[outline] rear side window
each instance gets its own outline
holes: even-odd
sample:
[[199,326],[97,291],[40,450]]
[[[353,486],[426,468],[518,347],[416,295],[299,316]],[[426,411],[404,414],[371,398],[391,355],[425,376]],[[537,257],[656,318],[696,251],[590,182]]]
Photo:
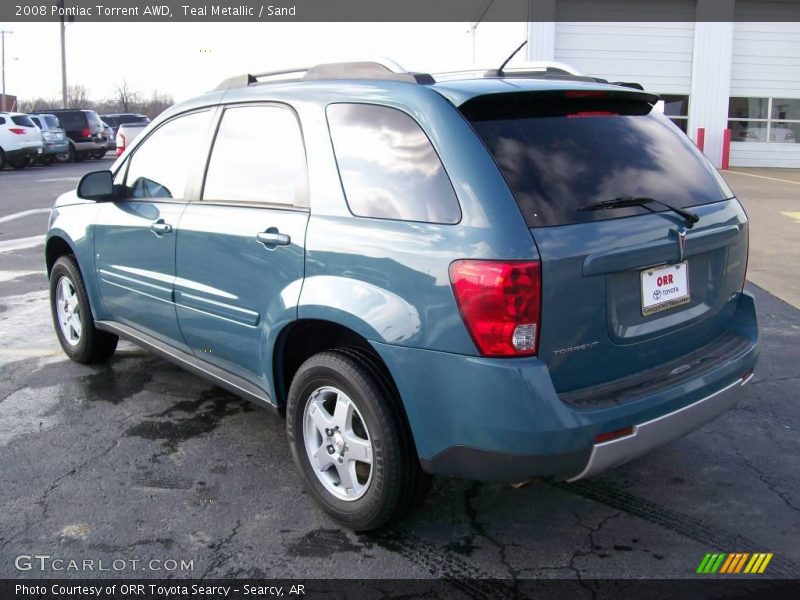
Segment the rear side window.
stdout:
[[94,125],[102,125],[102,123],[100,117],[93,111],[87,111],[86,113],[88,122]]
[[307,176],[305,151],[297,119],[289,109],[276,106],[247,106],[226,109],[221,121],[209,162],[202,199],[244,202],[259,202],[286,205],[306,205]]
[[166,123],[153,132],[136,150],[130,159],[125,184],[127,196],[131,198],[163,198],[182,199],[193,164],[196,150],[201,146],[210,124],[210,114],[207,110],[178,117]]
[[[577,209],[590,203],[624,197],[650,197],[682,208],[725,200],[733,195],[716,172],[684,134],[664,116],[654,112],[648,102],[619,94],[574,91],[530,94],[508,94],[478,97],[460,108],[496,161],[530,227],[560,225],[648,213],[647,208],[635,207],[601,211],[581,211]],[[657,211],[667,210],[653,203],[650,208]]]
[[31,121],[39,128],[41,129],[42,127],[41,123],[37,117],[30,117]]
[[357,216],[448,224],[460,222],[461,212],[452,185],[432,144],[415,120],[402,111],[384,106],[361,104],[331,104],[326,111],[337,162],[346,198],[351,212]]
[[11,116],[13,123],[19,126],[26,127],[35,127],[35,125],[28,116],[22,115]]
[[70,112],[58,113],[57,115],[60,121],[64,126],[65,129],[75,130],[84,128],[86,125],[86,119],[81,111],[72,111]]
[[0,117],[0,125],[5,124],[6,122],[5,118],[4,117]]

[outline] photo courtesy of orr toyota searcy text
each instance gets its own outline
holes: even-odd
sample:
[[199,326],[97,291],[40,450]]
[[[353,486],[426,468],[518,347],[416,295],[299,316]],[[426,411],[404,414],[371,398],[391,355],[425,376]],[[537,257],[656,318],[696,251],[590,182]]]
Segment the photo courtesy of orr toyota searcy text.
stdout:
[[284,586],[271,586],[246,584],[240,585],[204,585],[200,584],[182,585],[130,584],[109,584],[103,585],[75,585],[61,584],[39,585],[16,584],[14,588],[20,598],[28,596],[39,598],[68,596],[95,597],[112,596],[118,593],[122,596],[138,597],[152,596],[166,600],[173,597],[183,597],[190,596],[197,597],[226,598],[233,592],[240,596],[248,596],[263,597],[267,596],[282,597],[301,597],[306,595],[305,585],[299,584]]

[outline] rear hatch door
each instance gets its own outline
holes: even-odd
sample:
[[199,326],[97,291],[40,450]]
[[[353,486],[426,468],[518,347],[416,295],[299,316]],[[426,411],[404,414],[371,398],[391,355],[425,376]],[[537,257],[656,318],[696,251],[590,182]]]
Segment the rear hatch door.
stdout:
[[[557,392],[569,392],[625,378],[691,354],[723,335],[729,327],[743,282],[747,255],[747,222],[743,210],[715,169],[675,125],[654,109],[657,97],[644,92],[610,89],[583,89],[495,94],[476,97],[459,107],[496,161],[518,203],[539,250],[542,263],[542,318],[538,356],[548,365]],[[599,208],[589,208],[601,202],[645,198],[643,205]],[[686,209],[698,217],[696,224],[665,206]]]

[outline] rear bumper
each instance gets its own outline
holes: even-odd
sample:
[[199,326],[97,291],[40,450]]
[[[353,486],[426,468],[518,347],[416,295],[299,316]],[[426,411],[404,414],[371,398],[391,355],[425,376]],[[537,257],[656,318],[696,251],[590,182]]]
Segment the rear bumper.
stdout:
[[75,150],[80,152],[102,150],[106,148],[106,144],[105,141],[79,141],[77,142],[73,141],[73,143]]
[[[691,378],[682,372],[655,389],[650,385],[637,398],[621,403],[586,408],[565,403],[555,391],[546,366],[537,359],[488,359],[379,344],[373,344],[392,372],[404,403],[423,469],[431,473],[489,481],[520,481],[540,475],[570,480],[589,476],[626,461],[699,428],[735,404],[759,354],[758,333],[754,301],[751,295],[742,293],[729,331],[746,340],[735,355],[699,368]],[[595,445],[595,435],[633,426],[631,436]]]
[[594,445],[587,463],[580,473],[568,480],[573,481],[592,476],[609,468],[621,464],[646,453],[655,448],[689,433],[712,420],[733,406],[740,400],[742,387],[752,378],[752,373],[735,381],[718,391],[689,405],[646,422],[635,425],[630,435]]
[[6,150],[5,154],[7,161],[11,162],[16,160],[38,156],[42,151],[41,145],[32,145],[34,146],[29,146],[12,150]]
[[43,153],[47,155],[65,153],[69,151],[69,143],[66,141],[58,141],[54,142],[44,142],[44,151]]

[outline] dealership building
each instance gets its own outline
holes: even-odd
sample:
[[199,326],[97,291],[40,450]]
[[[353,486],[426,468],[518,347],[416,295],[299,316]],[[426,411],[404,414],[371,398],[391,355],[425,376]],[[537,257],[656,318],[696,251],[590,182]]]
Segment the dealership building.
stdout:
[[794,0],[772,1],[750,0],[531,0],[528,53],[529,60],[555,60],[569,65],[584,73],[614,81],[640,82],[646,90],[663,95],[666,114],[694,140],[698,141],[698,128],[703,130],[705,153],[718,168],[725,157],[725,129],[730,130],[729,166],[800,168],[800,3]]

